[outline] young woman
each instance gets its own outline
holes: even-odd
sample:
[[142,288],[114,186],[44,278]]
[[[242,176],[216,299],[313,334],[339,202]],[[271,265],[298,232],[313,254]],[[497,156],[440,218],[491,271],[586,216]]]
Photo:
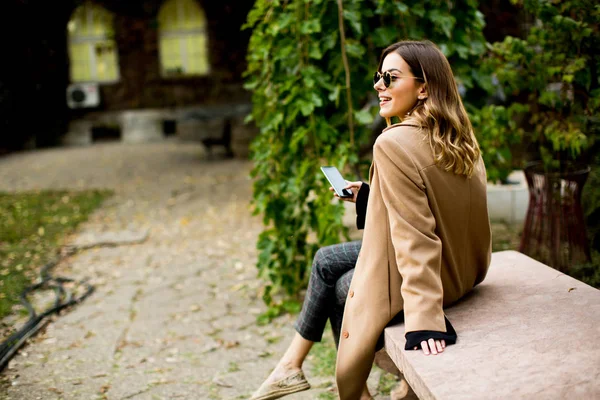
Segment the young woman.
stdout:
[[[317,252],[304,305],[296,326],[297,333],[280,362],[252,399],[267,400],[309,388],[300,367],[313,343],[320,340],[327,318],[331,319],[334,332],[339,339],[336,378],[341,399],[370,399],[366,383],[383,330],[390,322],[405,321],[406,350],[421,349],[425,355],[442,353],[446,345],[456,343],[456,332],[444,315],[443,308],[459,299],[485,278],[491,255],[491,233],[487,211],[485,170],[478,145],[462,102],[448,60],[432,42],[403,41],[384,49],[374,81],[380,100],[380,113],[389,123],[375,143],[369,185],[355,181],[348,185],[356,194],[352,201],[357,203],[357,222],[364,225],[363,241],[327,247]],[[392,117],[397,117],[401,122],[390,126]]]

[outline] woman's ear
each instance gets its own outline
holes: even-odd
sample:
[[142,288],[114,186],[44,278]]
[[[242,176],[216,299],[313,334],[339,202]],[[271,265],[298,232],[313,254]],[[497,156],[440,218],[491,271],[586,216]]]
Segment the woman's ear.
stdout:
[[419,90],[418,94],[418,98],[419,100],[423,100],[427,99],[428,95],[427,91],[426,84],[423,84]]

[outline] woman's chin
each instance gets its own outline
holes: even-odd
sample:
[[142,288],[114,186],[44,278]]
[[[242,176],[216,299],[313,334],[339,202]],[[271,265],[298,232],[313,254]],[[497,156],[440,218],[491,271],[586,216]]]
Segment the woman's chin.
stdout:
[[393,113],[385,109],[380,108],[379,113],[380,116],[384,118],[389,118],[393,117]]

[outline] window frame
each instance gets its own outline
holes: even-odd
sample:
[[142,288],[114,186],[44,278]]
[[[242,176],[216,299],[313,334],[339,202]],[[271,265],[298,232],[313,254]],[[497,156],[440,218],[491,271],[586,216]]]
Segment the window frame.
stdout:
[[[114,15],[108,10],[101,6],[91,1],[87,1],[74,9],[67,24],[67,42],[69,61],[69,79],[70,83],[95,83],[100,85],[107,84],[112,84],[120,82],[121,78],[117,41],[107,32],[114,31]],[[100,10],[104,13],[111,15],[112,17],[110,22],[113,26],[105,27],[105,33],[98,35],[76,35],[71,32],[71,24],[75,22],[74,18],[79,8],[84,8],[86,24],[89,30],[94,24],[94,12]],[[104,45],[109,41],[113,48],[114,56],[115,79],[100,79],[98,76],[98,58],[96,51],[98,45]],[[86,45],[88,54],[89,70],[90,80],[74,80],[72,66],[73,65],[72,46],[80,44]]]
[[[159,69],[161,78],[168,80],[176,80],[206,78],[212,74],[212,69],[209,49],[210,37],[208,29],[208,20],[205,12],[201,5],[195,0],[187,0],[193,3],[202,16],[204,26],[191,28],[175,29],[168,29],[166,32],[161,26],[160,15],[166,5],[172,2],[176,4],[176,17],[179,24],[186,20],[186,14],[184,11],[185,0],[165,0],[160,8],[157,16],[158,34]],[[163,38],[170,38],[178,40],[182,66],[184,71],[189,70],[190,62],[190,55],[186,43],[186,39],[197,36],[204,38],[204,49],[202,49],[204,60],[206,63],[206,71],[202,72],[184,72],[176,74],[167,72],[163,62],[162,45]]]

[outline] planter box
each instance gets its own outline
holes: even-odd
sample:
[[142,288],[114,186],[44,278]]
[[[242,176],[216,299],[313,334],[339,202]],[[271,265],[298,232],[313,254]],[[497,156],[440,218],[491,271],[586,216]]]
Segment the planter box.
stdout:
[[512,183],[507,185],[488,183],[487,187],[488,207],[489,217],[491,221],[503,221],[509,224],[521,224],[525,219],[529,201],[529,195],[527,183],[523,171],[519,170],[512,172],[508,179]]
[[129,110],[121,112],[121,137],[123,142],[130,143],[141,143],[155,141],[159,141],[164,139],[163,130],[163,114],[162,110],[157,110],[146,109],[142,110]]

